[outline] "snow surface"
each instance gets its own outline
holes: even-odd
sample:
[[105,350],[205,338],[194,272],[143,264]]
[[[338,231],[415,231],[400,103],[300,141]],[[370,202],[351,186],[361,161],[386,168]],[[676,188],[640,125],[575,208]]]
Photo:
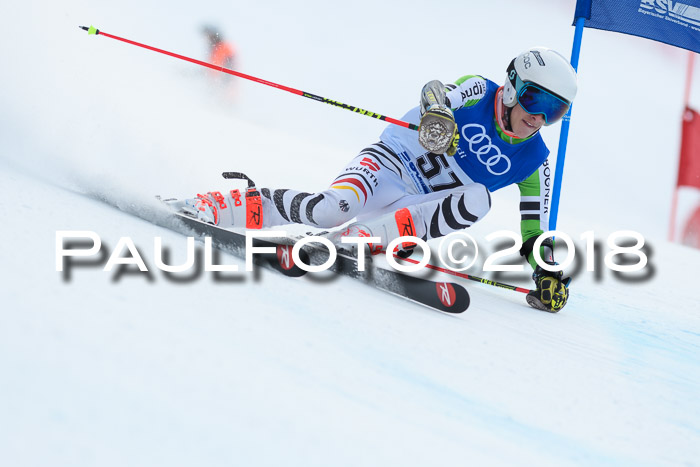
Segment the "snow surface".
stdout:
[[[219,175],[224,170],[243,170],[264,186],[322,190],[343,165],[382,131],[382,123],[252,82],[220,83],[196,66],[102,37],[89,37],[75,26],[92,24],[106,32],[193,57],[206,58],[201,24],[217,23],[240,50],[240,71],[397,118],[416,103],[420,87],[431,78],[449,81],[473,72],[501,81],[508,60],[528,45],[546,45],[570,53],[574,1],[440,2],[439,7],[416,1],[294,2],[77,1],[4,3],[0,17],[2,64],[0,76],[0,187],[6,218],[0,230],[0,466],[167,465],[696,465],[700,463],[700,296],[697,283],[700,252],[666,242],[677,163],[686,59],[686,52],[638,38],[586,29],[564,181],[559,228],[575,239],[593,229],[603,255],[610,232],[632,229],[644,234],[651,253],[647,280],[625,282],[600,265],[596,273],[578,273],[567,308],[556,316],[531,309],[517,293],[466,282],[474,303],[462,316],[439,314],[342,278],[321,283],[288,279],[263,270],[260,275],[196,273],[179,281],[155,269],[153,238],[162,237],[176,264],[185,260],[185,238],[97,201],[99,197],[126,208],[153,204],[154,193],[180,197],[229,186]],[[122,237],[131,237],[151,272],[105,273],[99,265],[71,269],[70,279],[55,270],[55,238],[58,230],[84,230],[97,232],[108,255]],[[470,233],[481,240],[494,230],[518,230],[517,188],[496,192],[493,211]],[[549,146],[556,152],[559,126],[542,131]],[[525,273],[508,279],[530,288]],[[222,255],[221,262],[243,266],[242,260]],[[682,193],[686,209],[692,206],[693,193]]]

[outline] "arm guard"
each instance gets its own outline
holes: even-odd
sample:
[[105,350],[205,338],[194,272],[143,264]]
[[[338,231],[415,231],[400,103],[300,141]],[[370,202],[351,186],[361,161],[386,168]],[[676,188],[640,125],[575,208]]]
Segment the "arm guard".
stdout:
[[449,107],[449,103],[446,98],[445,87],[439,80],[432,80],[425,85],[422,90],[420,102],[421,114],[422,115],[431,107],[435,106],[442,107]]

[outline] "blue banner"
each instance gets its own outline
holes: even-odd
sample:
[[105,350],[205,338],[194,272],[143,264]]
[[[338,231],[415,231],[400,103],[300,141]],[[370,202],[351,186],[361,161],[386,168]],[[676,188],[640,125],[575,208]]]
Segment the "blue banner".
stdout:
[[679,1],[669,0],[577,0],[574,22],[578,18],[585,17],[585,27],[613,31],[643,37],[700,53],[700,0],[683,0]]

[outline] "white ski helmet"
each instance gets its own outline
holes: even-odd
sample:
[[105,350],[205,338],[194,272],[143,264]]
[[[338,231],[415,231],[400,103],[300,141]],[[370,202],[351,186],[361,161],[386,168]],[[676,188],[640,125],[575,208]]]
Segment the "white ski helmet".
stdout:
[[507,76],[503,91],[503,104],[511,109],[519,102],[524,110],[531,114],[542,114],[545,119],[545,125],[551,125],[563,117],[571,106],[577,91],[577,77],[575,71],[567,59],[557,52],[551,49],[543,47],[534,47],[522,53],[512,60],[507,69]]

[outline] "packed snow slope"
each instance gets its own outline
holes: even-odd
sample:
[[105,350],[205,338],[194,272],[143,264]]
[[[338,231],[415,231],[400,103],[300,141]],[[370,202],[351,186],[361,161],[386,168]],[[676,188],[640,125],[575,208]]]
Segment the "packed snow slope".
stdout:
[[[316,2],[15,2],[3,5],[0,80],[0,191],[5,209],[0,238],[0,464],[13,466],[164,465],[697,465],[700,454],[700,294],[697,285],[700,252],[665,242],[676,172],[686,53],[651,41],[592,30],[585,31],[564,181],[559,228],[575,240],[578,269],[586,264],[582,232],[594,231],[599,261],[595,272],[577,271],[568,306],[556,316],[528,308],[521,294],[468,282],[473,306],[457,317],[430,311],[343,278],[322,281],[292,280],[264,270],[258,274],[189,272],[171,277],[156,269],[154,239],[160,236],[175,265],[185,261],[186,238],[125,212],[155,205],[154,194],[182,197],[231,186],[219,176],[225,170],[243,170],[262,185],[322,191],[343,165],[382,131],[383,123],[256,83],[219,80],[194,65],[79,30],[76,26],[93,24],[104,31],[195,58],[206,58],[201,25],[215,23],[238,47],[242,72],[398,118],[417,102],[421,86],[431,78],[449,82],[465,74],[481,74],[500,82],[509,59],[529,45],[546,45],[570,54],[574,1],[441,2],[439,8],[415,1],[359,2]],[[641,274],[614,275],[602,262],[611,232],[634,229],[645,237],[650,262]],[[63,273],[56,271],[56,231],[93,231],[101,237],[103,257]],[[518,229],[518,192],[510,188],[495,193],[492,213],[470,232],[489,250],[488,233]],[[150,271],[101,269],[123,236],[131,238]],[[549,147],[556,152],[559,127],[542,130]],[[530,288],[527,272],[500,277]],[[243,265],[242,260],[221,254],[221,263]]]

